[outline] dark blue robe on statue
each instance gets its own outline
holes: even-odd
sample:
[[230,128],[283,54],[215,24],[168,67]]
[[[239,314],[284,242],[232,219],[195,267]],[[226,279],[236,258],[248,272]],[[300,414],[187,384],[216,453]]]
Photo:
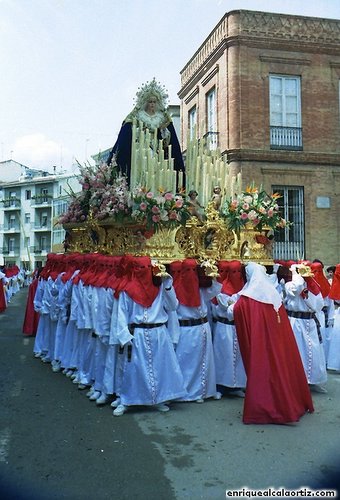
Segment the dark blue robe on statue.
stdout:
[[[111,151],[106,164],[110,165],[114,154],[115,155],[118,168],[119,171],[127,177],[128,185],[130,185],[131,167],[131,154],[132,132],[132,122],[124,122],[119,133],[117,140]],[[170,140],[170,144],[172,147],[172,157],[174,160],[174,170],[185,172],[185,168],[179,142],[176,133],[173,123],[170,122],[167,128],[171,135]],[[158,128],[157,135],[158,140],[162,139],[160,127]],[[164,158],[168,159],[167,148],[164,149]]]

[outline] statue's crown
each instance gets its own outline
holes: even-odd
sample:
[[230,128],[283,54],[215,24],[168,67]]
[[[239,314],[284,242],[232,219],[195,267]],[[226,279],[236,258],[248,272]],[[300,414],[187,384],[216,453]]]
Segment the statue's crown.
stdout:
[[145,103],[151,96],[155,96],[159,102],[160,107],[164,109],[167,107],[168,94],[164,86],[157,82],[155,78],[150,81],[148,81],[139,87],[138,88],[135,99],[136,108],[143,108]]

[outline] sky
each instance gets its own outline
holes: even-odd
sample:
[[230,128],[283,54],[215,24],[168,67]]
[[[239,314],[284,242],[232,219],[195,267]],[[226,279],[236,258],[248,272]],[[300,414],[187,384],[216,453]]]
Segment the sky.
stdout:
[[157,0],[0,0],[0,162],[12,159],[26,166],[53,172],[53,166],[73,173],[76,161],[83,163],[93,155],[112,147],[117,137],[122,121],[133,107],[135,95],[139,86],[155,77],[168,91],[170,104],[179,104],[180,72],[224,15],[229,11],[243,9],[340,19],[340,0],[171,0],[164,2]]

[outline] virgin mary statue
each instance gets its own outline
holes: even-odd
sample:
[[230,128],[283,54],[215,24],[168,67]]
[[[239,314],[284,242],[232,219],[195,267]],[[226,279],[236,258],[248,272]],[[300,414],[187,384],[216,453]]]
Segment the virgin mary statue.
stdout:
[[164,159],[168,158],[169,145],[171,145],[171,155],[174,160],[174,168],[177,172],[181,171],[184,172],[185,168],[178,139],[167,104],[168,95],[164,87],[162,86],[153,78],[152,82],[147,82],[140,87],[136,93],[135,106],[131,112],[124,120],[116,142],[112,149],[107,161],[109,166],[114,158],[119,171],[127,177],[128,184],[130,185],[131,167],[132,124],[135,119],[137,123],[142,124],[144,130],[147,128],[152,136],[157,129],[158,145],[160,140],[164,151]]

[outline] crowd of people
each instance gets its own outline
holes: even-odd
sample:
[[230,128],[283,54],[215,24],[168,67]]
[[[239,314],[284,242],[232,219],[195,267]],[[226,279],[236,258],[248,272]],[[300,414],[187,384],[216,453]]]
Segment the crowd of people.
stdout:
[[31,273],[27,271],[23,268],[20,269],[15,263],[11,265],[0,266],[0,313],[4,312],[11,300],[12,296],[16,294],[20,289],[21,287],[30,285]]
[[325,277],[322,262],[280,262],[266,268],[258,263],[248,263],[245,267],[240,261],[219,261],[217,276],[191,258],[173,262],[164,269],[146,257],[70,253],[66,254],[49,254],[46,265],[30,286],[24,323],[36,325],[34,356],[52,365],[52,370],[66,375],[98,405],[111,404],[114,416],[122,416],[130,407],[147,406],[166,413],[172,403],[189,402],[203,403],[207,398],[220,399],[224,395],[244,398],[243,423],[283,423],[296,422],[307,412],[313,412],[312,391],[326,393],[327,369],[340,370],[340,320],[336,301],[340,299],[340,265],[334,269],[331,282]]

